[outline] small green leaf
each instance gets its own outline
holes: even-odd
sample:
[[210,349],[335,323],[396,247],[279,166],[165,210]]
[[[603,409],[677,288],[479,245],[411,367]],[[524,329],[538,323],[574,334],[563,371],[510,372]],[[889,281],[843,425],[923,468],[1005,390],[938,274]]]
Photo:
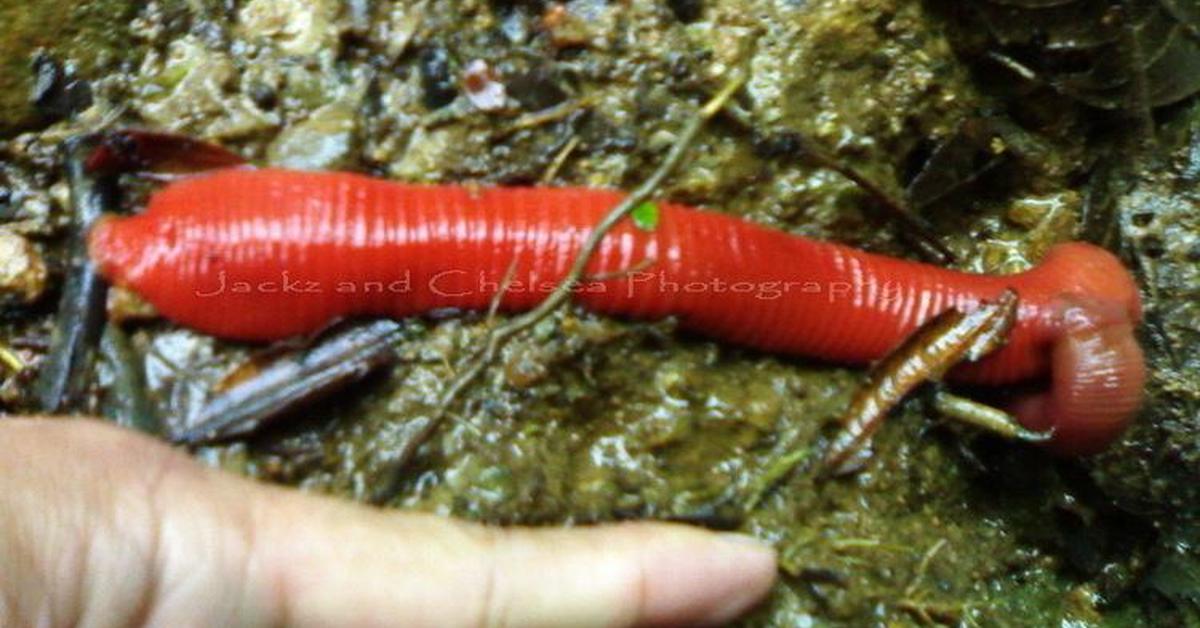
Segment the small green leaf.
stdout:
[[632,218],[635,225],[639,228],[646,231],[654,231],[658,226],[660,219],[660,209],[657,203],[650,201],[642,203],[633,209],[632,214]]

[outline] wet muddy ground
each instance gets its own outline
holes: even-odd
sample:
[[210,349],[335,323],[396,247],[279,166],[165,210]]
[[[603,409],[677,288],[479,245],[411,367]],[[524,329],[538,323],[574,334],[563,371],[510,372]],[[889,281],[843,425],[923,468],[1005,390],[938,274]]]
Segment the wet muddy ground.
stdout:
[[[770,600],[746,625],[942,623],[966,625],[1200,623],[1200,356],[1200,194],[1200,111],[1191,96],[1200,81],[1188,11],[1161,17],[1158,2],[1124,3],[1138,10],[1104,19],[1103,2],[1066,2],[1053,14],[983,2],[715,0],[539,1],[217,0],[69,3],[0,1],[0,228],[0,412],[34,412],[69,265],[72,213],[62,145],[72,135],[130,126],[185,133],[225,145],[257,163],[298,168],[351,170],[410,181],[634,187],[663,157],[684,125],[734,68],[745,67],[750,79],[729,108],[709,125],[660,196],[744,216],[778,228],[897,255],[920,257],[910,226],[896,221],[847,171],[866,179],[919,214],[964,269],[995,272],[1022,269],[1052,242],[1082,237],[1117,250],[1137,273],[1148,304],[1143,339],[1152,366],[1151,401],[1127,437],[1103,456],[1065,461],[945,423],[918,397],[894,414],[876,440],[874,459],[855,477],[819,482],[805,458],[826,445],[864,372],[741,350],[675,332],[671,321],[632,324],[565,309],[513,342],[455,406],[448,422],[401,468],[396,459],[490,323],[479,314],[404,321],[381,334],[394,365],[324,401],[304,404],[285,422],[231,443],[194,449],[200,459],[235,472],[328,493],[496,523],[553,525],[631,518],[671,519],[750,532],[779,548],[785,575]],[[263,349],[217,341],[109,303],[132,320],[107,330],[78,408],[147,430],[180,434],[193,426],[206,401],[246,371]],[[1036,47],[1091,40],[1145,53],[1127,64],[1106,64],[1084,84]],[[1176,39],[1161,51],[1130,26],[1164,24]],[[152,184],[129,176],[122,203],[134,211]],[[1098,43],[1071,60],[1077,65],[1110,52]]]

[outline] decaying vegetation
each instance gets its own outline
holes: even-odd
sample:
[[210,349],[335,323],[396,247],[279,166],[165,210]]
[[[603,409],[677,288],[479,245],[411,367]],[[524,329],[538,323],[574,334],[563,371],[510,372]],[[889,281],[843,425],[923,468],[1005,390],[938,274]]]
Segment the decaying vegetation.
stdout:
[[[952,624],[1200,622],[1200,356],[1200,202],[1199,15],[1193,1],[708,1],[190,0],[21,3],[1,0],[0,64],[0,410],[11,415],[53,406],[94,413],[165,436],[204,434],[196,424],[257,377],[323,376],[344,354],[230,345],[154,320],[112,293],[106,306],[127,321],[102,328],[71,242],[94,210],[135,211],[154,179],[122,176],[120,200],[78,179],[69,139],[126,126],[182,133],[220,144],[255,162],[290,167],[352,170],[405,180],[633,188],[690,141],[672,177],[653,179],[647,193],[731,212],[798,233],[985,271],[1020,270],[1055,241],[1083,237],[1122,253],[1145,287],[1152,401],[1125,441],[1097,459],[1067,462],[941,419],[936,395],[911,399],[875,434],[872,464],[848,479],[825,479],[817,465],[865,373],[734,349],[674,333],[671,321],[630,324],[559,307],[523,321],[457,314],[329,332],[327,350],[351,351],[366,336],[367,376],[321,401],[288,402],[286,418],[193,450],[203,460],[238,473],[360,499],[501,523],[560,524],[650,516],[751,532],[779,548],[787,577],[750,625],[887,622]],[[470,360],[496,331],[508,331],[486,360]],[[70,37],[46,37],[47,25],[70,25]],[[744,86],[722,93],[730,76],[743,72]],[[697,115],[715,93],[729,101]]]

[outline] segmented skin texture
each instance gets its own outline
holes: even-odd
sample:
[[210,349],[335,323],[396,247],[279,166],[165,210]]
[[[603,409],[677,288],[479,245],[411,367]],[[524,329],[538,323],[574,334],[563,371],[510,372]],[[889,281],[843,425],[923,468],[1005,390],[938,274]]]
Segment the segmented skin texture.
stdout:
[[[623,198],[618,193],[585,189],[487,188],[407,185],[343,173],[305,173],[275,170],[226,170],[173,183],[154,195],[143,215],[103,220],[91,233],[91,253],[108,279],[140,294],[170,320],[223,338],[265,342],[317,330],[340,317],[372,315],[406,317],[441,309],[482,310],[500,296],[501,310],[522,312],[538,304],[565,276],[594,225]],[[970,274],[878,255],[784,233],[726,215],[663,203],[652,229],[625,222],[604,238],[573,298],[591,311],[635,319],[677,318],[682,328],[737,345],[849,364],[863,364],[885,355],[923,322],[948,308],[969,309],[1011,287],[1020,295],[1019,318],[1007,346],[979,363],[958,367],[951,376],[966,382],[996,385],[1046,377],[1052,384],[1045,397],[1023,399],[1024,422],[1067,429],[1045,412],[1088,415],[1071,419],[1085,433],[1090,422],[1124,426],[1140,404],[1144,366],[1132,331],[1141,314],[1137,286],[1117,259],[1102,249],[1082,243],[1058,244],[1035,269],[1007,276]],[[1100,362],[1105,373],[1083,372]]]

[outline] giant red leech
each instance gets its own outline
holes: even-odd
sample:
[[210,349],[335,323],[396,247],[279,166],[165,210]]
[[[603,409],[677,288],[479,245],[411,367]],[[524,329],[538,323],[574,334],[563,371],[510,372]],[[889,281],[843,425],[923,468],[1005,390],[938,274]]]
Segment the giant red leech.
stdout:
[[[563,279],[592,228],[622,196],[600,190],[405,185],[344,173],[308,173],[274,170],[224,170],[171,184],[154,195],[143,215],[105,220],[92,231],[90,251],[107,278],[140,294],[169,319],[204,332],[231,339],[266,341],[317,330],[336,318],[356,315],[413,316],[444,308],[483,310],[499,295],[500,308],[513,313],[534,307]],[[1004,384],[1048,377],[1050,389],[1018,403],[1018,417],[1030,429],[1054,428],[1053,448],[1062,453],[1095,453],[1116,436],[1140,406],[1145,366],[1132,330],[1140,318],[1140,299],[1131,276],[1111,253],[1084,243],[1055,245],[1037,267],[1018,275],[972,275],[791,235],[719,213],[660,203],[653,229],[621,223],[602,240],[573,299],[594,312],[641,319],[676,316],[683,328],[738,345],[858,365],[881,358],[923,323],[951,308],[967,312],[1011,287],[1021,298],[1017,319],[1007,345],[984,360],[954,368],[949,377],[965,383]],[[501,290],[510,267],[517,278]]]

